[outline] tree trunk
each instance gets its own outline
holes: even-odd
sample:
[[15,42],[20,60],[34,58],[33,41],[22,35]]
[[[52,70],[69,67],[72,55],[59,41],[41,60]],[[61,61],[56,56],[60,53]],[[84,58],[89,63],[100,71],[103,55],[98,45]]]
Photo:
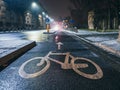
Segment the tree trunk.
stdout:
[[120,42],[120,31],[119,34],[117,41]]

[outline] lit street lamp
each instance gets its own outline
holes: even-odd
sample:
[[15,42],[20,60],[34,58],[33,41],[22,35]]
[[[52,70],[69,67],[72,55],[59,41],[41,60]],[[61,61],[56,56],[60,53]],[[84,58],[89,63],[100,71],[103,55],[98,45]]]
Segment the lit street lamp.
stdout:
[[[31,11],[35,14],[33,16],[33,21],[32,19],[34,26],[33,24],[34,28],[38,28],[42,23],[42,15],[40,18],[40,10],[38,9],[40,9],[39,5],[35,2],[32,2],[31,7],[31,8],[35,10]],[[40,23],[41,23],[41,24],[40,25]]]
[[38,6],[34,1],[32,4],[32,8],[37,8]]
[[45,15],[45,12],[42,12],[42,15]]
[[46,18],[49,18],[48,14],[47,16],[46,14]]

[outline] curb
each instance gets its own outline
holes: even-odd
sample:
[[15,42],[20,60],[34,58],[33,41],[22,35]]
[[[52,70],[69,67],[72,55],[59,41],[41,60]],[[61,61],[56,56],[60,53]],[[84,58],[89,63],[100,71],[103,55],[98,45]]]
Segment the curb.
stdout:
[[34,41],[30,43],[26,45],[25,45],[22,47],[21,47],[18,49],[9,54],[4,56],[0,58],[0,66],[2,66],[9,62],[9,61],[13,61],[13,59],[17,58],[21,55],[29,50],[35,46],[36,46],[36,42]]
[[103,45],[100,43],[94,43],[95,45],[111,53],[115,55],[116,56],[120,57],[120,51],[118,50],[116,50],[108,46],[104,45]]

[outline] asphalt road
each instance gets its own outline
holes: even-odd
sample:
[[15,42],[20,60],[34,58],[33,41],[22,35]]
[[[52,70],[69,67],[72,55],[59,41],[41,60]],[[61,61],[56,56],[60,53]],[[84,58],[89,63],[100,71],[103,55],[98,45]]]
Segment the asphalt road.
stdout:
[[[105,61],[105,57],[101,57],[94,52],[91,51],[90,48],[85,45],[80,41],[75,40],[74,38],[67,35],[63,32],[55,32],[57,33],[47,34],[43,34],[43,36],[38,35],[37,38],[33,38],[38,40],[37,44],[38,45],[20,57],[12,63],[6,68],[0,72],[0,90],[120,90],[120,82],[119,84],[120,78],[120,72],[119,72],[114,69]],[[91,78],[90,79],[89,74],[87,78],[85,74],[80,75],[74,71],[78,67],[73,65],[75,64],[70,64],[71,65],[66,64],[65,66],[61,67],[62,64],[58,62],[64,62],[65,56],[60,54],[56,55],[50,55],[50,57],[56,59],[55,63],[54,60],[46,60],[48,57],[46,55],[51,51],[54,51],[56,53],[64,53],[69,52],[72,56],[77,57],[83,57],[89,59],[97,64],[101,69],[103,73],[103,76],[100,71],[99,69],[99,75],[95,77],[95,78],[91,76]],[[32,74],[31,76],[28,74],[27,75],[19,68],[23,68],[21,65],[32,58],[37,57],[44,57],[45,55],[46,57],[46,58],[42,60],[46,61],[39,67],[36,67],[36,64],[41,60],[37,59],[32,61],[27,64],[24,68],[25,73],[34,73],[43,69],[43,71],[37,74]],[[97,71],[95,67],[89,62],[87,62],[83,60],[79,61],[79,60],[74,63],[87,63],[88,67],[80,69],[77,70],[80,70],[86,73],[92,74],[97,73]],[[22,39],[26,39],[28,38],[27,34],[23,34],[25,35],[20,35]],[[64,43],[62,44],[59,50],[57,44],[55,44],[59,42],[60,42]],[[78,59],[76,58],[70,58],[66,57],[69,59],[69,63],[71,59]],[[42,39],[39,38],[44,38]],[[45,67],[44,69],[42,68]],[[23,76],[20,75],[22,74]]]

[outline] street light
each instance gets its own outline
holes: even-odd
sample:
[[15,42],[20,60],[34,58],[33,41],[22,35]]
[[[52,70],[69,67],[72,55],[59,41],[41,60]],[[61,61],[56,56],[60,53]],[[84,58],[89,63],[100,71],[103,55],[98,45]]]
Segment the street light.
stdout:
[[33,17],[32,21],[33,27],[36,28],[40,25],[38,23],[39,21],[39,15],[38,17],[39,13],[39,6],[36,2],[32,2],[31,4],[32,14],[32,19]]
[[48,14],[47,16],[46,14],[46,18],[49,18]]
[[33,8],[37,8],[39,6],[34,2],[33,1],[32,6]]
[[54,19],[50,17],[49,16],[50,22],[54,22]]
[[42,15],[45,15],[45,12],[42,12]]

